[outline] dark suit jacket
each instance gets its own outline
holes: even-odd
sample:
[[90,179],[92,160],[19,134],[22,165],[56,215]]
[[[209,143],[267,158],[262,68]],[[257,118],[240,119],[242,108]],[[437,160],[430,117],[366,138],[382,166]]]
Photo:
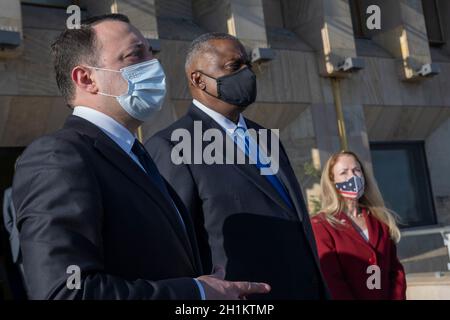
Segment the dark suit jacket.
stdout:
[[[344,226],[333,226],[326,221],[322,213],[312,219],[312,224],[317,243],[322,269],[330,290],[333,299],[406,299],[406,283],[404,269],[397,257],[395,243],[391,240],[387,226],[382,223],[370,214],[364,214],[368,228],[369,242],[364,239],[352,225],[350,219],[343,213],[339,213],[337,218],[346,222]],[[367,268],[372,265],[377,265],[380,269],[380,289],[369,289],[367,285],[367,279],[375,273]]]
[[[17,214],[26,285],[29,297],[33,299],[200,299],[199,291],[193,279],[201,274],[201,266],[189,216],[176,194],[170,189],[173,198],[183,216],[189,235],[184,232],[174,208],[137,164],[114,142],[97,127],[84,119],[74,116],[69,116],[63,128],[55,133],[41,138],[32,143],[20,158],[13,184],[13,199]],[[81,267],[81,290],[70,289],[65,285],[68,278],[67,268],[72,265]]]
[[[280,148],[280,167],[279,176],[285,185],[295,205],[294,209],[289,208],[272,186],[253,164],[187,164],[175,165],[171,160],[172,147],[179,142],[171,142],[171,133],[177,129],[186,129],[191,135],[194,144],[194,121],[202,121],[202,131],[212,128],[220,129],[226,137],[222,127],[200,109],[192,105],[187,114],[169,127],[154,136],[145,144],[161,173],[177,192],[192,215],[196,229],[204,270],[211,270],[212,265],[223,265],[226,269],[226,280],[238,280],[265,281],[273,287],[270,294],[252,298],[293,299],[314,299],[326,296],[326,290],[320,271],[313,234],[301,191],[284,149]],[[247,126],[254,129],[261,129],[256,123],[246,120]]]
[[3,216],[4,224],[9,236],[10,248],[11,246],[12,262],[14,263],[18,263],[20,255],[19,235],[16,224],[16,213],[14,209],[12,198],[12,190],[13,189],[9,188],[4,191],[3,206]]

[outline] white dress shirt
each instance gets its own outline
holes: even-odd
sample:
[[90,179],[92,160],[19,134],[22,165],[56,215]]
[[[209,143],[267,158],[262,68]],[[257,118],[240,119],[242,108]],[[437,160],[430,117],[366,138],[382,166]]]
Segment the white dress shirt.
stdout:
[[[243,128],[246,133],[248,129],[244,117],[239,113],[239,119],[237,124],[227,118],[221,114],[207,107],[197,100],[193,98],[193,104],[199,109],[205,113],[220,125],[230,137],[234,141],[244,154],[246,154],[245,145],[238,136],[237,138],[238,133],[237,128]],[[250,134],[246,135],[249,139],[249,152],[248,156],[251,160],[253,164],[258,163],[258,159],[265,165],[270,163],[270,159],[268,159],[267,154],[256,142]],[[276,174],[269,167],[268,169],[274,174]]]
[[242,127],[246,130],[247,130],[247,126],[244,117],[240,113],[238,124],[236,124],[221,114],[211,109],[204,105],[200,102],[194,98],[193,103],[194,105],[209,116],[221,126],[225,131],[231,135],[234,134],[235,131],[237,127]]
[[82,106],[76,106],[73,111],[73,115],[80,117],[90,122],[95,125],[103,131],[109,137],[128,155],[133,159],[136,164],[138,164],[141,169],[145,171],[138,159],[136,155],[131,151],[133,145],[136,138],[131,132],[118,122],[109,116],[101,112],[91,108]]

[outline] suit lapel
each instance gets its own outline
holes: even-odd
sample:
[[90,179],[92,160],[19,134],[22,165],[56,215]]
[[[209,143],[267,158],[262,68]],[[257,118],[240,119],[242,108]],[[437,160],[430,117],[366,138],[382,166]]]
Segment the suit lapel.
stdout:
[[[270,183],[260,172],[256,165],[249,163],[249,159],[245,154],[246,164],[237,164],[231,166],[235,169],[249,180],[255,185],[263,192],[285,210],[294,214],[293,210],[290,208]],[[210,117],[202,111],[193,105],[192,105],[188,113],[194,121],[202,121],[203,131],[209,128],[213,128],[218,129],[222,131],[226,139],[231,139],[221,126]],[[238,152],[243,153],[239,148],[235,148]],[[222,153],[223,158],[225,163],[226,156]],[[226,144],[224,139],[224,141],[224,147]]]
[[164,216],[169,222],[174,229],[177,236],[182,245],[188,253],[189,259],[192,263],[193,254],[192,249],[189,244],[188,236],[182,226],[172,204],[169,201],[161,192],[158,187],[153,184],[150,179],[145,173],[120,147],[98,128],[86,120],[75,116],[70,116],[67,121],[65,127],[72,127],[81,133],[94,139],[94,147],[102,154],[104,158],[112,164],[128,178],[146,192],[146,194],[164,211]]
[[286,211],[291,212],[293,211],[286,203],[266,178],[260,174],[260,172],[255,165],[251,164],[247,164],[243,165],[234,165],[233,167],[237,170],[248,179],[252,182],[263,192]]
[[[280,142],[279,149],[279,159],[275,159],[276,162],[277,160],[279,165],[278,172],[275,174],[285,187],[288,194],[295,208],[295,212],[300,220],[303,221],[304,215],[308,212],[305,206],[302,194],[294,173],[289,163],[289,161],[282,148]],[[272,150],[271,139],[269,138],[267,139],[263,139],[260,141],[267,140],[267,145],[262,142],[261,147],[267,155],[269,150]],[[253,126],[252,122],[247,121],[248,127],[253,129],[258,132],[258,127]]]
[[189,243],[188,244],[190,249],[192,253],[192,256],[194,260],[194,264],[199,275],[203,274],[201,260],[199,250],[194,249],[198,247],[197,241],[195,235],[194,224],[190,215],[176,192],[167,181],[163,176],[164,181],[165,181],[171,197],[179,210],[180,214],[181,215],[186,227],[189,239]]
[[295,174],[291,168],[287,168],[283,161],[281,161],[278,176],[285,186],[292,200],[296,210],[298,216],[301,222],[304,218],[304,215],[308,215],[308,212],[305,206],[305,202],[302,194],[300,189],[296,186],[297,182],[292,180],[295,179]]

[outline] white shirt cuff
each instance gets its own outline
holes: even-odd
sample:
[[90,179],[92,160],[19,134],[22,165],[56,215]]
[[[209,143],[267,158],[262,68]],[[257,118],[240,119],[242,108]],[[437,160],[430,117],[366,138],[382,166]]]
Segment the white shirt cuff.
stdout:
[[201,298],[201,300],[206,300],[205,292],[203,287],[199,280],[198,280],[194,278],[193,279],[197,285],[199,289]]

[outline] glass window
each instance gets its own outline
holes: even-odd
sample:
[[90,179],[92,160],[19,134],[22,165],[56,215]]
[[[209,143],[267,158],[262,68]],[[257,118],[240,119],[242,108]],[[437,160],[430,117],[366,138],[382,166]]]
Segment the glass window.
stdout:
[[371,38],[370,33],[366,25],[366,12],[367,6],[364,5],[361,0],[350,0],[349,2],[351,13],[353,29],[355,38],[369,39]]
[[406,142],[402,143],[392,142],[386,143],[371,143],[371,154],[375,177],[387,207],[393,210],[400,216],[401,222],[400,227],[414,227],[418,226],[431,225],[436,223],[432,194],[429,179],[428,169],[426,161],[423,142]]
[[445,43],[442,30],[441,19],[437,0],[422,0],[423,15],[425,20],[428,37],[430,45],[438,46]]

